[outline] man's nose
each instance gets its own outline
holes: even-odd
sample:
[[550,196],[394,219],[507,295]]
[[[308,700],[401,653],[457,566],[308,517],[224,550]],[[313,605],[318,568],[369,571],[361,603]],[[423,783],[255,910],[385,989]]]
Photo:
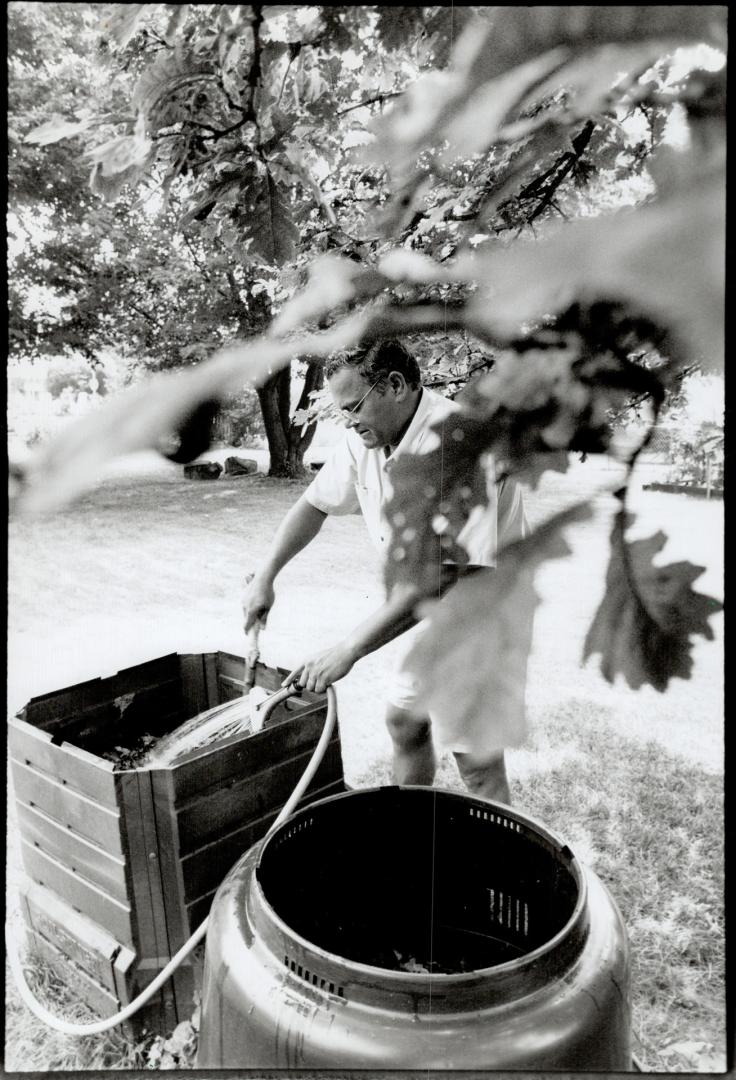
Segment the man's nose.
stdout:
[[343,417],[346,427],[351,428],[357,426],[358,421],[358,417],[353,414],[344,414]]

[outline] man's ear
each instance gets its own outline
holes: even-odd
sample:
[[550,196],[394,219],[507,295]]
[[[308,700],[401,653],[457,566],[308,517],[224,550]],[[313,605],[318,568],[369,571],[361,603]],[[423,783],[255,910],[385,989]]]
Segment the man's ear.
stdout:
[[401,401],[405,399],[409,392],[409,388],[405,378],[402,373],[394,371],[390,371],[388,378],[389,385],[393,391],[397,401]]

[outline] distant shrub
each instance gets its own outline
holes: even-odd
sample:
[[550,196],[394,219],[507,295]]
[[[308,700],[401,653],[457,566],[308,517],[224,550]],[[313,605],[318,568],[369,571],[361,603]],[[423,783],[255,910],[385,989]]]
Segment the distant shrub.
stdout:
[[75,394],[95,394],[104,396],[107,391],[107,382],[106,373],[103,367],[76,353],[55,358],[49,366],[46,382],[46,387],[53,398],[58,398],[66,389]]

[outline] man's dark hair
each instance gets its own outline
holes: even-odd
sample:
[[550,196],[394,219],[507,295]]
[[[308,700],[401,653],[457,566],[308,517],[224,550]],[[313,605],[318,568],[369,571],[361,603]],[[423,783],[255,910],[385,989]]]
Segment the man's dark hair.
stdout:
[[354,368],[367,382],[375,382],[383,375],[387,375],[392,371],[400,372],[413,390],[419,387],[421,379],[419,365],[415,359],[398,340],[382,340],[365,347],[341,353],[328,359],[325,364],[325,376],[328,380],[338,371],[344,368]]

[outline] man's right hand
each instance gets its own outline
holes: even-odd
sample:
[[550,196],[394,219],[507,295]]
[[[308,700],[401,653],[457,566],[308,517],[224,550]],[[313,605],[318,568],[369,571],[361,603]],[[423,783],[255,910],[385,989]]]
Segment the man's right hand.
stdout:
[[275,595],[272,580],[250,575],[245,579],[242,600],[244,619],[244,629],[247,634],[254,625],[265,626],[268,615],[275,599]]

